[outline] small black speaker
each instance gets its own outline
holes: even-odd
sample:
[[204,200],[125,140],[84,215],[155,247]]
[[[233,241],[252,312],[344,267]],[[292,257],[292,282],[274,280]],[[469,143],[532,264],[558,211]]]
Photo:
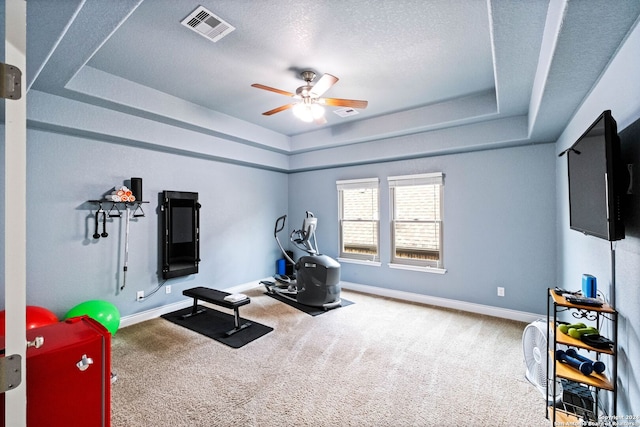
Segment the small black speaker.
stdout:
[[131,190],[134,197],[135,197],[136,201],[141,201],[143,200],[142,193],[142,178],[133,178],[132,176],[131,181],[131,186],[130,190]]

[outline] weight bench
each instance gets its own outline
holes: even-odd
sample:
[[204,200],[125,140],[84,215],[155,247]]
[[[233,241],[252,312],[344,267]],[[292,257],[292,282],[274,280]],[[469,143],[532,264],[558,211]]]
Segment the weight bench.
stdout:
[[246,322],[240,325],[239,307],[250,303],[250,298],[246,298],[242,300],[234,302],[231,302],[224,299],[227,296],[232,294],[223,291],[202,287],[188,289],[183,291],[183,295],[190,297],[194,299],[192,311],[182,316],[183,319],[202,313],[206,311],[204,308],[198,309],[198,300],[199,300],[234,310],[234,329],[227,331],[225,336],[230,336],[252,325],[251,322]]

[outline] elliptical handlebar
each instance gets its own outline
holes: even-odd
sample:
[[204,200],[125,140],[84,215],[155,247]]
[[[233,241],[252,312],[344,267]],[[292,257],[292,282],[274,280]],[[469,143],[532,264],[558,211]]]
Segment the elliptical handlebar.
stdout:
[[[295,264],[296,263],[287,253],[283,247],[277,235],[277,233],[283,230],[285,226],[286,220],[286,216],[288,215],[283,215],[276,220],[274,231],[274,236],[277,243],[281,251],[284,256],[291,264]],[[281,226],[278,225],[281,223]]]
[[[315,236],[315,231],[317,224],[317,220],[312,212],[306,210],[306,217],[304,220],[302,229],[298,230],[293,230],[289,236],[290,240],[295,246],[311,255],[319,255],[319,253]],[[294,264],[296,263],[287,253],[283,247],[278,237],[278,233],[282,231],[285,227],[287,215],[283,215],[276,219],[274,230],[274,237],[280,249],[284,256],[290,263]]]
[[[284,229],[287,215],[283,215],[276,220],[274,232],[274,235],[277,239],[277,233],[283,230]],[[278,226],[281,221],[282,223],[282,224],[279,228]]]

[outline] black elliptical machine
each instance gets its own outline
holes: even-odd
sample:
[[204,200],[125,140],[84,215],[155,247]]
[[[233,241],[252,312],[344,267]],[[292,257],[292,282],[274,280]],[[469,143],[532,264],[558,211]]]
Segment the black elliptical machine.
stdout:
[[311,212],[307,210],[302,229],[291,231],[290,241],[298,248],[309,254],[299,258],[297,262],[290,257],[282,246],[277,234],[285,228],[286,215],[279,217],[276,221],[274,232],[274,237],[284,256],[295,267],[295,276],[275,276],[276,282],[262,281],[268,293],[275,294],[292,301],[308,306],[321,308],[328,310],[341,306],[340,291],[340,264],[331,257],[319,253],[315,235],[315,230],[317,226],[317,220]]

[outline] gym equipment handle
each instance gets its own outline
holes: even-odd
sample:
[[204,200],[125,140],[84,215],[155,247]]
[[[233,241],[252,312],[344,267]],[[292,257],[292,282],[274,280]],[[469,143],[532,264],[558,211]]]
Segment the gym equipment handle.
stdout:
[[[284,229],[287,215],[282,215],[284,216],[279,217],[276,221],[274,232],[274,235],[277,235],[276,234]],[[280,222],[282,224],[279,226]]]

